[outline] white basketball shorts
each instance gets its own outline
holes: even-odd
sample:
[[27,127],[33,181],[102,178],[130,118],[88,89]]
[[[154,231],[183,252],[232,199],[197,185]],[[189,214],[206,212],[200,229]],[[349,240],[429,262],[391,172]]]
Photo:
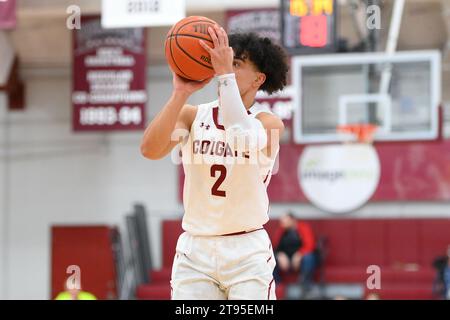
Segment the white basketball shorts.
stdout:
[[239,235],[217,236],[193,236],[185,232],[178,238],[171,279],[172,299],[177,300],[245,300],[276,300],[273,273],[275,265],[275,260],[270,239],[266,231],[263,229]]

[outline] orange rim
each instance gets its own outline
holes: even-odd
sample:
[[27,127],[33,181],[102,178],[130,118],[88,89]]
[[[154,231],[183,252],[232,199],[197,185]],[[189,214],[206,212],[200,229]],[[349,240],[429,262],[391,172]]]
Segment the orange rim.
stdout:
[[351,134],[356,136],[358,142],[363,142],[367,143],[373,141],[373,137],[376,132],[377,128],[379,127],[373,124],[351,124],[347,125],[337,126],[337,132]]

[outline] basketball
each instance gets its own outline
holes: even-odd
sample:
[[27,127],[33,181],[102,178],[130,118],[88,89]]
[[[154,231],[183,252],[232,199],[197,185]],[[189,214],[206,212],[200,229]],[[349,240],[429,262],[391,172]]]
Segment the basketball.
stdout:
[[200,45],[199,40],[203,40],[207,44],[213,47],[213,42],[208,32],[208,27],[218,25],[214,20],[201,16],[191,16],[183,19],[176,23],[168,32],[165,42],[165,55],[171,69],[180,76],[186,79],[200,81],[212,77],[214,72],[209,53]]

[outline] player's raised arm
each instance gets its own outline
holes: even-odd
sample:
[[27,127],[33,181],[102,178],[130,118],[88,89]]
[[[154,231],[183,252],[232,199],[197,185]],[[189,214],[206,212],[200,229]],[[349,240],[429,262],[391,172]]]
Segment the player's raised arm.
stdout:
[[[207,28],[214,43],[214,48],[211,48],[202,41],[200,43],[205,50],[210,54],[212,64],[218,78],[219,84],[220,110],[223,116],[223,122],[228,134],[232,137],[239,137],[244,139],[242,145],[233,145],[233,147],[242,148],[245,150],[262,150],[266,149],[270,152],[270,143],[278,144],[278,141],[270,141],[268,135],[272,130],[276,130],[277,138],[284,127],[281,121],[275,116],[269,114],[255,118],[248,116],[247,111],[242,98],[233,66],[234,60],[233,50],[229,45],[229,39],[224,29],[216,26],[213,28]],[[265,81],[266,77],[263,73],[255,74],[255,80],[253,84],[255,86],[254,93],[256,94],[257,88]]]
[[173,73],[173,91],[168,101],[162,109],[151,122],[146,129],[141,144],[141,154],[147,158],[154,160],[162,158],[169,153],[180,140],[172,140],[172,134],[175,129],[186,129],[189,131],[196,114],[196,107],[187,105],[186,102],[190,95],[196,91],[204,87],[212,78],[199,82],[186,80]]

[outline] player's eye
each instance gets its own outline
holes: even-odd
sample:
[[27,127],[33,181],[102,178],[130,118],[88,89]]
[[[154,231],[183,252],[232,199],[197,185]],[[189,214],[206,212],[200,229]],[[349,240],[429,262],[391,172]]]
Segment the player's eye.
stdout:
[[235,60],[233,63],[234,68],[235,67],[239,67],[240,64],[239,61]]

